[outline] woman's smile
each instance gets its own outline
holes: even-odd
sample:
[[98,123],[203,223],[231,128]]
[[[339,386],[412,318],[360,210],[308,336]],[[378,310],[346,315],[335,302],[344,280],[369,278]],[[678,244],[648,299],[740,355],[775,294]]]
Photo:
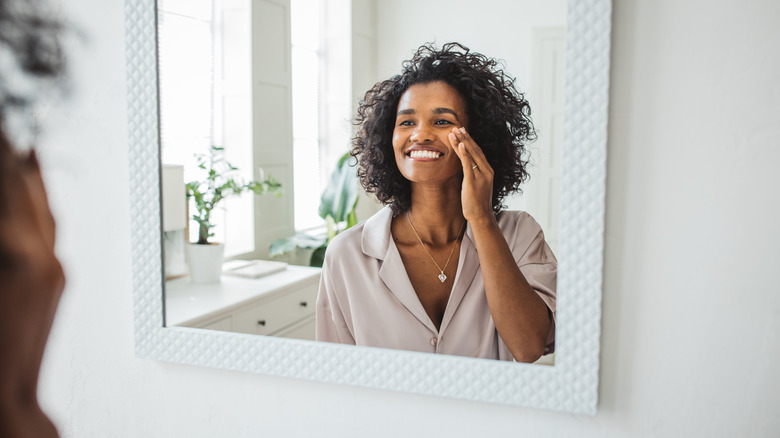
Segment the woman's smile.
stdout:
[[406,156],[410,158],[417,161],[434,161],[444,156],[444,153],[432,148],[418,146],[414,146],[408,150],[407,149]]

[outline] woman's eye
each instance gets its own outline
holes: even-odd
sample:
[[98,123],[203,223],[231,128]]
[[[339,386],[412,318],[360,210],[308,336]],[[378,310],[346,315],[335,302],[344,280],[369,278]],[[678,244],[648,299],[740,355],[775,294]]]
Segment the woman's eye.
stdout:
[[401,121],[399,124],[399,126],[412,126],[413,124],[413,122],[408,120],[404,120],[406,121]]
[[453,124],[451,121],[442,119],[441,120],[437,120],[435,123],[436,125]]

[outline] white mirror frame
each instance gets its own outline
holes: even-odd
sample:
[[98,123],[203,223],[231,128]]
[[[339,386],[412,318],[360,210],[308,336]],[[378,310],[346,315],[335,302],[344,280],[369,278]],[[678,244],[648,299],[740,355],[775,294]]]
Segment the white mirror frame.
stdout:
[[163,280],[160,213],[160,168],[155,0],[126,0],[125,9],[130,187],[135,339],[135,352],[138,357],[184,364],[415,393],[595,415],[597,405],[603,250],[611,15],[611,0],[569,0],[566,27],[565,109],[556,347],[555,366],[534,365],[366,347],[358,347],[177,327],[164,327]]

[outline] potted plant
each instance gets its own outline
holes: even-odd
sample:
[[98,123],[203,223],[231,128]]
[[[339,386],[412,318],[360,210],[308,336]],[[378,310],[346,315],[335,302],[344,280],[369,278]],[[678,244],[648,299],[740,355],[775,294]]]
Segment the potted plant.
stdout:
[[280,256],[296,249],[313,249],[309,266],[322,267],[325,251],[329,242],[340,232],[357,224],[357,219],[355,211],[358,200],[358,184],[354,169],[349,164],[350,153],[345,153],[339,160],[336,167],[330,177],[330,182],[322,194],[318,212],[321,217],[326,220],[327,230],[325,234],[319,235],[312,235],[305,233],[299,233],[293,236],[276,240],[270,245],[269,252],[270,256]]
[[224,244],[208,241],[215,234],[211,231],[214,226],[211,217],[211,213],[218,204],[227,197],[236,196],[246,192],[253,192],[258,195],[270,193],[280,196],[282,192],[281,184],[276,181],[272,176],[256,181],[244,182],[238,173],[238,169],[225,160],[223,147],[211,146],[210,154],[197,154],[198,167],[206,172],[205,178],[186,183],[186,193],[188,198],[194,201],[196,212],[191,218],[198,223],[198,241],[187,245],[187,254],[191,281],[200,283],[215,282],[220,282],[222,261],[224,250]]

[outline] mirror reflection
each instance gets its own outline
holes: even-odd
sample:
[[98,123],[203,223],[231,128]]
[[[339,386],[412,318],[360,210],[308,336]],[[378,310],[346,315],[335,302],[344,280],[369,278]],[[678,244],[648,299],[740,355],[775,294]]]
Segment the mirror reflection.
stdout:
[[[557,205],[560,155],[565,2],[526,1],[446,2],[375,1],[363,2],[293,0],[289,2],[236,0],[162,1],[158,2],[158,21],[166,309],[166,324],[305,339],[330,330],[324,320],[335,324],[333,306],[316,310],[317,293],[322,279],[320,268],[329,238],[368,217],[387,217],[398,263],[385,279],[338,257],[338,265],[364,273],[374,282],[406,281],[407,296],[388,295],[388,299],[407,310],[410,323],[395,321],[407,328],[417,323],[432,334],[425,336],[426,351],[517,360],[499,335],[487,342],[489,353],[474,353],[454,317],[472,285],[486,293],[482,274],[464,273],[479,247],[473,224],[464,222],[463,205],[438,219],[425,213],[429,200],[395,214],[358,190],[351,161],[343,159],[358,129],[352,125],[360,101],[374,84],[401,72],[401,65],[422,43],[458,41],[474,51],[506,61],[503,69],[529,101],[538,140],[528,145],[530,181],[522,186],[523,194],[502,199],[507,209],[528,211],[543,229],[546,242],[540,252],[557,249]],[[467,128],[469,146],[478,147],[479,127],[464,123],[471,109],[449,108],[463,120],[451,119],[454,126]],[[361,318],[375,319],[369,312],[358,312],[350,301],[348,323],[341,305],[342,324],[357,344],[355,323]],[[456,154],[445,138],[417,140],[418,132],[405,142]],[[543,317],[552,324],[544,290],[531,278],[526,278],[541,299]],[[435,271],[433,280],[416,281],[415,268]],[[412,162],[430,165],[443,157],[422,158],[420,150]],[[343,341],[337,330],[320,335],[322,340]],[[371,343],[377,346],[422,350],[406,344]],[[430,224],[449,218],[441,236]],[[486,327],[501,319],[483,311]],[[406,126],[421,124],[422,119],[400,121]],[[388,307],[380,307],[375,315],[388,316]],[[401,108],[397,110],[430,110],[419,106]],[[427,295],[414,292],[423,289],[436,291]],[[462,179],[466,170],[452,168]],[[433,127],[447,122],[428,120]],[[448,344],[464,348],[447,351]],[[357,338],[368,339],[369,330]],[[436,100],[448,93],[436,92]]]

